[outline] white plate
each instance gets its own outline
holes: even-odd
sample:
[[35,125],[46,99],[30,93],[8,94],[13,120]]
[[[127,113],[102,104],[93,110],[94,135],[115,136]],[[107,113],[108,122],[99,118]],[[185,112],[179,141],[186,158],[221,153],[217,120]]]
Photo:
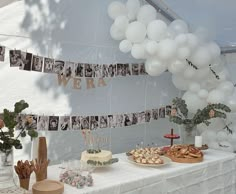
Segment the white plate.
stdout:
[[169,158],[164,156],[160,156],[160,158],[165,162],[162,164],[146,164],[138,163],[133,160],[132,156],[129,156],[128,159],[130,162],[135,164],[138,165],[142,166],[155,167],[163,166],[171,163],[173,161]]

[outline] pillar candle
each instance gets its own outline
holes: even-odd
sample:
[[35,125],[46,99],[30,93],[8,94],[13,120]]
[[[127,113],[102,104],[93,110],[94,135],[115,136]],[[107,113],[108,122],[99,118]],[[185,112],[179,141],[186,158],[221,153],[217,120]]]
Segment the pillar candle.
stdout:
[[195,147],[202,147],[202,136],[195,136]]

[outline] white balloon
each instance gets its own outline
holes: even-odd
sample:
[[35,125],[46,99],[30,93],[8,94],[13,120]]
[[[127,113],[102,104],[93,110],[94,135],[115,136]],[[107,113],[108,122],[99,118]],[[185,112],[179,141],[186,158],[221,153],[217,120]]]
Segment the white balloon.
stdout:
[[200,68],[195,71],[194,78],[195,80],[202,81],[206,79],[209,75],[210,71],[209,67],[203,67],[205,68]]
[[184,77],[188,79],[191,79],[194,75],[196,71],[193,67],[187,67],[184,72]]
[[228,139],[228,136],[226,132],[224,131],[219,131],[217,134],[217,140],[220,141],[224,141]]
[[207,48],[205,47],[198,47],[193,53],[191,57],[191,62],[198,67],[203,67],[208,66],[211,62],[212,59],[210,54]]
[[234,150],[234,148],[232,144],[226,140],[225,141],[221,141],[219,142],[220,150],[226,151],[229,152],[233,152]]
[[211,130],[208,130],[207,128],[206,135],[209,142],[213,142],[217,140],[217,136],[215,131]]
[[169,32],[170,32],[176,36],[177,35],[185,33],[188,33],[188,26],[185,21],[178,19],[176,20],[175,20],[172,22],[170,24],[168,28]]
[[108,7],[108,13],[109,17],[115,20],[118,16],[122,15],[126,15],[127,14],[127,10],[125,5],[122,3],[118,1],[113,1],[115,2],[110,3]]
[[186,66],[185,62],[178,60],[176,60],[176,61],[172,63],[169,65],[168,66],[169,73],[170,72],[174,74],[182,72],[186,67]]
[[138,11],[139,11],[140,7],[140,1],[138,0],[129,0],[126,2],[126,6],[128,11],[128,17],[131,21],[136,19]]
[[222,71],[217,73],[218,72],[216,72],[219,77],[220,82],[221,81],[224,81],[230,78],[230,75],[227,69],[225,67]]
[[206,89],[202,89],[198,91],[198,96],[201,98],[206,99],[208,96],[208,91]]
[[223,92],[219,90],[215,89],[214,88],[211,92],[210,90],[207,100],[208,103],[224,103],[225,101],[225,96]]
[[135,43],[140,43],[144,41],[146,34],[146,26],[142,23],[138,21],[136,21],[131,23],[128,25],[125,35],[126,33],[126,38],[132,42]]
[[166,71],[167,67],[166,69],[166,65],[159,61],[158,59],[154,58],[150,58],[146,60],[145,67],[147,73],[152,76],[158,76],[162,74],[162,73]]
[[166,31],[167,27],[166,23],[161,20],[153,20],[155,21],[151,21],[148,25],[147,28],[147,32],[148,38],[155,41],[159,41],[165,38],[166,36]]
[[191,33],[188,33],[187,36],[188,42],[187,42],[190,49],[194,50],[199,44],[199,40],[197,36]]
[[124,53],[127,53],[131,51],[132,47],[132,43],[128,40],[124,40],[120,42],[119,47],[120,51]]
[[186,46],[187,42],[188,42],[188,38],[186,34],[180,34],[175,37],[175,41],[177,45],[177,46],[181,47]]
[[234,86],[232,82],[228,81],[224,81],[222,82],[221,82],[217,89],[218,89],[224,92],[225,94],[231,96],[234,91]]
[[230,107],[231,111],[231,112],[235,113],[236,111],[236,90],[234,90],[233,94],[229,96],[227,100],[226,101],[226,105]]
[[189,86],[189,90],[194,93],[195,93],[199,92],[201,88],[200,86],[201,85],[195,82],[191,83]]
[[220,56],[221,52],[221,50],[219,46],[214,42],[210,42],[207,46],[213,58],[218,58]]
[[125,31],[116,27],[113,23],[110,29],[110,33],[111,37],[115,40],[121,40],[125,38]]
[[128,27],[129,21],[127,17],[128,16],[120,15],[122,16],[118,16],[115,20],[114,24],[117,28],[122,30],[125,31],[126,31],[127,27]]
[[199,98],[198,95],[189,91],[186,91],[183,96],[182,99],[186,101],[185,102],[190,113],[196,113],[198,109],[200,109],[204,108],[207,104],[207,102],[203,99]]
[[138,13],[137,16],[137,20],[141,22],[146,25],[148,25],[148,23],[156,19],[157,13],[156,9],[152,6],[147,4],[145,5],[144,5],[140,8]]
[[169,61],[173,59],[175,57],[177,48],[175,41],[170,39],[166,39],[161,41],[160,42],[158,46],[158,53],[157,53],[161,60],[164,61],[166,60]]
[[220,147],[219,148],[219,143],[215,141],[213,141],[208,144],[209,148],[218,150]]
[[144,47],[142,44],[134,44],[132,47],[131,51],[131,55],[136,59],[145,59],[146,57],[146,55]]
[[201,40],[199,41],[206,42],[207,42],[211,40],[212,38],[212,37],[209,32],[208,29],[207,29],[204,27],[198,27],[194,33],[195,35],[196,33],[196,36]]
[[190,82],[185,79],[184,79],[182,75],[178,75],[174,74],[172,76],[172,81],[176,88],[180,90],[187,90],[190,83]]
[[183,60],[189,58],[189,57],[191,53],[189,48],[187,47],[178,47],[177,50],[177,55],[178,59]]
[[146,52],[151,55],[155,55],[157,51],[158,47],[158,43],[155,41],[150,41],[146,43],[145,48]]

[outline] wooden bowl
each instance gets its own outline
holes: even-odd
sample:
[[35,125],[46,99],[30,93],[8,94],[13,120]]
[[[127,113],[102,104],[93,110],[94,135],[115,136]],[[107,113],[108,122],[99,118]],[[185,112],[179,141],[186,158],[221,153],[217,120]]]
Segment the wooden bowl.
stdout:
[[203,157],[197,158],[180,158],[172,157],[168,155],[165,156],[169,157],[173,162],[182,163],[198,163],[203,161]]
[[33,194],[62,194],[64,191],[64,187],[63,183],[59,182],[60,181],[48,180],[45,180],[37,182],[32,186],[32,190]]

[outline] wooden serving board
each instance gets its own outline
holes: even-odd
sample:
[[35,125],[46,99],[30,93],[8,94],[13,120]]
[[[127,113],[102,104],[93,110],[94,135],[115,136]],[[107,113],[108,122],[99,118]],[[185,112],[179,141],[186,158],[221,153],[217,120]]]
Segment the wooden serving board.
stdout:
[[64,191],[64,187],[63,183],[59,182],[60,181],[48,180],[45,180],[37,182],[32,186],[32,190],[33,194],[62,194]]
[[180,158],[172,157],[168,155],[165,156],[169,157],[173,162],[182,163],[198,163],[203,161],[203,157],[197,158]]

